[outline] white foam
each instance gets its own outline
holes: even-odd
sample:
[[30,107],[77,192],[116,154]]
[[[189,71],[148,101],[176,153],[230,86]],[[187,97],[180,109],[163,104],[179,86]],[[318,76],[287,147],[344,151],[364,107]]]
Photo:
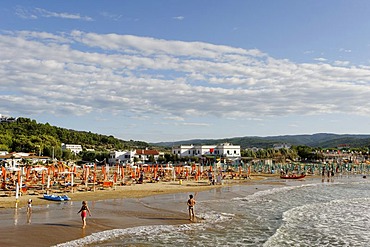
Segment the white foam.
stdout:
[[233,198],[233,200],[250,201],[256,201],[256,200],[260,201],[263,200],[261,201],[269,200],[265,198],[267,197],[265,196],[280,193],[284,193],[297,189],[305,187],[310,187],[319,186],[323,185],[319,183],[314,183],[312,184],[306,184],[294,186],[290,186],[271,188],[273,189],[262,190],[258,191],[251,195],[249,195],[245,197],[239,197]]
[[213,228],[216,226],[221,226],[218,223],[230,220],[233,218],[234,214],[223,213],[212,211],[205,212],[200,212],[198,217],[202,219],[200,223],[196,223],[179,225],[163,225],[143,226],[124,229],[118,229],[108,230],[92,234],[86,237],[79,239],[56,245],[58,247],[74,247],[101,243],[107,241],[125,236],[136,237],[144,237],[147,239],[151,239],[160,237],[163,238],[175,238],[179,241],[179,234],[183,234],[184,232],[198,230],[204,230],[208,228]]
[[370,243],[370,235],[368,232],[370,225],[370,198],[354,198],[352,199],[346,199],[334,200],[329,202],[308,204],[290,209],[283,214],[283,224],[276,230],[275,234],[268,239],[264,245],[265,247],[272,246],[287,246],[296,245],[293,240],[298,239],[300,246],[323,246],[328,244],[331,246],[348,246],[352,245],[361,246],[365,243]]

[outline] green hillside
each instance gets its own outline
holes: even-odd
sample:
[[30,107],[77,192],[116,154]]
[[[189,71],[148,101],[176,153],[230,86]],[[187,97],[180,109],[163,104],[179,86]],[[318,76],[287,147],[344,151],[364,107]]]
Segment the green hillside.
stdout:
[[321,148],[335,148],[342,144],[346,144],[353,148],[370,147],[370,135],[353,135],[347,134],[341,135],[335,134],[321,133],[310,135],[288,135],[280,136],[258,137],[239,137],[220,139],[198,139],[181,141],[173,142],[167,142],[155,143],[152,145],[165,146],[170,146],[184,144],[191,144],[198,145],[203,144],[208,144],[212,145],[227,142],[231,143],[235,145],[240,145],[243,149],[248,148],[254,147],[263,148],[271,148],[273,144],[282,143],[288,143],[292,145],[299,146],[305,146]]
[[104,135],[83,131],[79,131],[56,127],[47,123],[43,124],[27,118],[19,118],[13,122],[4,122],[0,123],[0,150],[11,152],[34,152],[37,154],[48,156],[52,156],[53,154],[57,157],[62,155],[61,145],[62,143],[71,144],[78,144],[82,145],[83,149],[93,149],[98,152],[106,152],[110,150],[120,150],[138,148],[144,148],[149,147],[149,143],[138,141],[124,141],[111,136]]

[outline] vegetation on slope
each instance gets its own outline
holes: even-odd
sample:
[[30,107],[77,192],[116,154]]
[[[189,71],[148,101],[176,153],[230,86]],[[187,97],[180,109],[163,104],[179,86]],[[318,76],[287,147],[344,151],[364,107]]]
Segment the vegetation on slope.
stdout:
[[111,136],[104,135],[83,131],[79,131],[56,127],[46,123],[47,124],[38,123],[34,120],[19,117],[15,122],[6,122],[0,124],[0,150],[6,151],[25,152],[32,152],[41,155],[59,158],[69,153],[63,154],[61,147],[61,143],[70,144],[78,144],[82,146],[84,150],[94,149],[97,152],[106,152],[110,150],[120,150],[140,148],[146,148],[150,146],[148,143],[139,141],[124,141]]

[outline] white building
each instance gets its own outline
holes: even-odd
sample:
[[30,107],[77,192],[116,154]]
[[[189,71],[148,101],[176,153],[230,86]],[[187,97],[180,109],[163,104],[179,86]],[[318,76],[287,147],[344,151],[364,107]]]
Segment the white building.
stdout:
[[74,153],[77,154],[83,151],[82,148],[82,146],[81,145],[73,144],[66,144],[62,143],[62,150],[69,150]]
[[250,151],[255,152],[253,153],[260,151],[258,150],[263,150],[263,148],[251,147],[253,148],[247,148],[244,150],[248,151]]
[[109,155],[108,163],[110,164],[114,164],[119,163],[119,164],[126,163],[132,163],[134,158],[135,152],[136,151],[111,151]]
[[0,122],[14,122],[17,120],[15,118],[2,115],[1,113],[0,116]]
[[287,143],[279,143],[277,144],[273,144],[273,149],[277,150],[282,149],[290,149],[291,147],[291,145]]
[[140,149],[136,149],[138,150],[130,151],[112,151],[110,152],[110,156],[108,160],[108,163],[112,164],[121,163],[119,164],[126,163],[130,163],[134,162],[134,158],[144,163],[148,161],[150,161],[149,160],[151,156],[157,161],[159,157],[164,155],[164,154],[156,150]]
[[214,145],[184,145],[176,146],[172,147],[172,154],[177,155],[180,157],[200,157],[204,155],[213,155],[225,157],[230,158],[239,158],[241,157],[240,150],[240,145],[235,145],[228,143],[222,143],[224,144]]
[[45,163],[49,160],[50,160],[50,157],[46,156],[38,156],[33,153],[29,153],[19,152],[18,153],[14,152],[12,153],[5,153],[7,154],[1,153],[0,156],[0,163],[5,165],[3,166],[8,167],[8,166],[12,167],[16,167],[21,165],[24,164],[24,160],[28,160],[33,164],[40,162]]

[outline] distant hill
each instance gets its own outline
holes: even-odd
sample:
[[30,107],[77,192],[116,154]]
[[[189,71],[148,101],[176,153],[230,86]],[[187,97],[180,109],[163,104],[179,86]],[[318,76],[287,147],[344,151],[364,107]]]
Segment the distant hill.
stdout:
[[282,143],[288,143],[297,146],[301,145],[313,147],[330,148],[335,148],[342,144],[346,144],[353,148],[364,147],[370,147],[370,135],[337,134],[325,133],[316,133],[318,134],[306,135],[285,135],[279,136],[257,137],[239,137],[220,139],[197,139],[180,141],[172,142],[168,142],[152,143],[152,145],[159,146],[170,147],[174,145],[186,144],[203,145],[209,144],[210,145],[218,144],[228,142],[236,145],[240,145],[243,149],[250,147],[267,148],[271,148],[273,144]]
[[92,149],[96,151],[104,152],[112,150],[119,150],[143,148],[151,147],[148,143],[139,141],[126,141],[118,139],[112,136],[103,135],[84,131],[79,131],[52,126],[46,122],[46,124],[38,123],[34,120],[20,117],[14,121],[6,121],[0,122],[0,150],[5,151],[28,152],[43,153],[41,154],[51,156],[54,151],[57,156],[62,154],[61,143],[82,145],[83,149]]

